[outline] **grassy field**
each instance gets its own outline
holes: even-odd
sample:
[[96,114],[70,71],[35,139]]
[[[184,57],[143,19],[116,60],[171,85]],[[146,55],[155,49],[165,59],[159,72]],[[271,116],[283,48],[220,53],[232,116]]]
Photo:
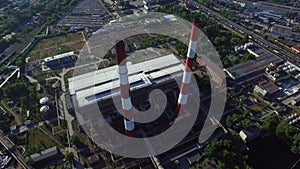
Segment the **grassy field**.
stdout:
[[56,141],[54,140],[46,134],[39,128],[37,128],[30,130],[28,133],[28,144],[26,147],[26,155],[28,155],[42,151],[46,149],[57,145]]
[[75,134],[79,139],[82,144],[88,146],[89,144],[89,140],[87,136],[82,132],[79,131],[78,127],[78,123],[77,119],[76,119],[72,121],[72,127],[74,132],[74,136]]
[[38,61],[47,57],[53,56],[59,54],[71,51],[78,51],[82,49],[85,43],[84,38],[81,32],[77,32],[79,33],[74,33],[65,35],[43,40],[36,45],[30,53],[29,55],[30,59],[29,62],[31,62]]
[[266,110],[268,108],[261,106],[263,105],[256,104],[254,104],[248,107],[249,109],[254,111],[257,112],[262,112]]

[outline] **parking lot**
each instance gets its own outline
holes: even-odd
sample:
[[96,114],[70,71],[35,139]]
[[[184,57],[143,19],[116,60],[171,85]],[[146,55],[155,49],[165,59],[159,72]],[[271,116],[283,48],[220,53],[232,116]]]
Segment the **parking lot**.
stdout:
[[97,29],[104,25],[105,24],[105,20],[107,17],[107,13],[98,0],[86,0],[81,2],[80,2],[78,6],[73,9],[71,13],[70,13],[64,17],[59,21],[58,26],[71,26],[77,28],[86,28]]

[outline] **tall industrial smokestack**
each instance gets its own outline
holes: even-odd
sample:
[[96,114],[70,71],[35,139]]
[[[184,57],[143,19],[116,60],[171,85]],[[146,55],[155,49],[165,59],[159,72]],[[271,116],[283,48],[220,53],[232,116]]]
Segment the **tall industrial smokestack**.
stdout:
[[133,117],[132,109],[132,105],[130,95],[129,93],[130,89],[128,77],[128,72],[126,63],[125,46],[124,42],[122,41],[121,41],[117,43],[115,47],[116,51],[116,58],[118,66],[118,70],[120,85],[120,91],[122,106],[122,111],[124,118],[125,134],[131,137],[135,137],[136,133],[135,129],[135,125]]
[[200,32],[200,20],[197,18],[196,17],[192,25],[192,30],[191,32],[189,45],[187,55],[186,62],[181,85],[180,92],[178,99],[177,108],[177,113],[179,113],[181,107],[187,103],[188,99],[189,89],[189,85],[191,81],[192,71],[191,71],[193,66],[194,60],[196,54],[197,44],[197,40],[199,36]]

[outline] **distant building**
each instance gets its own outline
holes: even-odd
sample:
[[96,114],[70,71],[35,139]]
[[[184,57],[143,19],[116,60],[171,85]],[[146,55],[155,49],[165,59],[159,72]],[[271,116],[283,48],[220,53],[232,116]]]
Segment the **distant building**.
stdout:
[[40,152],[41,153],[37,153],[30,155],[30,158],[33,159],[34,162],[36,162],[47,159],[48,158],[52,157],[58,154],[58,152],[57,147],[54,147],[50,148]]
[[282,36],[289,39],[300,40],[300,33],[298,32],[293,31],[293,28],[291,27],[286,26],[277,24],[274,24],[271,28],[271,33],[273,33],[273,34],[278,36]]
[[255,13],[259,15],[259,18],[263,18],[262,20],[264,21],[265,20],[269,21],[269,19],[272,19],[276,21],[280,20],[282,17],[282,15],[275,12],[271,10],[266,10],[261,12],[257,12]]
[[259,57],[259,54],[253,50],[249,49],[247,49],[248,52],[256,57]]
[[65,95],[66,106],[69,113],[73,114],[75,112],[72,100],[71,101],[71,97],[69,93]]
[[3,37],[3,39],[8,40],[10,40],[15,34],[13,31],[11,34],[7,34],[7,35]]
[[263,96],[263,97],[267,95],[267,91],[259,86],[257,84],[254,89],[254,92]]
[[251,132],[245,130],[241,130],[239,133],[239,135],[244,142],[248,142],[251,138],[252,140],[253,135],[254,136]]
[[288,111],[287,107],[285,105],[281,105],[280,104],[276,105],[276,107],[274,106],[275,111],[273,112],[277,113],[275,114],[281,116],[285,115]]
[[291,48],[292,50],[298,54],[300,53],[300,47],[299,47],[295,45],[292,47]]
[[300,100],[300,95],[296,97],[291,101],[292,106],[293,104],[294,106],[299,104]]
[[61,66],[70,66],[68,65],[74,64],[75,60],[72,59],[73,56],[77,57],[77,56],[74,51],[70,52],[57,55],[50,57],[44,59],[45,65],[49,67],[50,68]]
[[201,158],[200,154],[198,152],[194,152],[188,155],[187,156],[186,158],[190,165],[193,165],[198,162]]
[[255,86],[254,91],[254,92],[259,94],[263,96],[264,97],[269,96],[279,91],[279,89],[276,85],[271,82],[267,81],[264,81]]
[[246,43],[244,45],[244,49],[248,49],[253,47],[255,45],[251,42]]
[[143,0],[144,8],[144,12],[147,13],[145,12],[150,11],[156,9],[162,5],[157,4],[155,0]]
[[256,47],[250,50],[256,55],[254,56],[258,56],[253,60],[249,60],[243,63],[241,63],[227,69],[226,67],[225,71],[231,79],[232,78],[234,83],[239,84],[243,84],[247,82],[253,81],[254,79],[258,79],[264,74],[265,70],[265,69],[270,63],[277,64],[281,63],[283,61],[282,60],[268,51],[259,47]]
[[252,125],[246,129],[241,130],[239,133],[239,135],[244,142],[246,143],[251,141],[260,135],[261,131],[261,126],[258,124],[256,123]]
[[3,155],[1,151],[0,152],[0,167],[1,169],[6,168],[12,168],[7,166],[10,162],[12,158],[13,157],[6,156],[8,155]]
[[272,62],[265,70],[265,72],[266,78],[267,76],[270,80],[275,81],[279,80],[283,74],[286,75],[288,75],[282,71],[279,66],[275,65]]
[[244,47],[242,46],[235,46],[234,50],[235,48],[235,52],[238,52],[239,53],[244,51]]
[[135,13],[132,11],[133,10],[127,9],[122,11],[117,11],[118,16],[121,17],[128,15],[131,15]]
[[239,5],[243,8],[244,8],[246,4],[245,0],[244,2],[237,0],[238,1],[234,0],[233,3]]
[[211,78],[214,83],[215,84],[220,87],[221,86],[226,83],[226,75],[224,71],[217,65],[210,60],[210,59],[206,57],[202,57],[197,55],[196,59],[197,65],[201,67],[205,67],[206,71],[208,72],[211,77]]
[[18,134],[19,131],[18,126],[15,125],[10,127],[11,134],[15,135]]
[[[243,44],[245,45],[235,46],[235,52],[242,52],[246,50],[250,49],[255,45],[251,42],[247,43]],[[254,54],[252,55],[255,55],[256,57],[256,55],[253,51]],[[252,53],[250,51],[247,52]]]

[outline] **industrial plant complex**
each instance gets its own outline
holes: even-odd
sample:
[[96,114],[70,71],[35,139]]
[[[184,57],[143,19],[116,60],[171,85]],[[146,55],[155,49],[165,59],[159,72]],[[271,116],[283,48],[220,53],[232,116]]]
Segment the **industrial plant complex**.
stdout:
[[71,168],[122,169],[266,169],[296,169],[300,168],[300,23],[300,4],[297,0],[285,1],[274,0],[258,1],[242,0],[236,1],[206,0],[64,0],[38,1],[34,0],[0,0],[0,168],[50,168],[67,169]]

